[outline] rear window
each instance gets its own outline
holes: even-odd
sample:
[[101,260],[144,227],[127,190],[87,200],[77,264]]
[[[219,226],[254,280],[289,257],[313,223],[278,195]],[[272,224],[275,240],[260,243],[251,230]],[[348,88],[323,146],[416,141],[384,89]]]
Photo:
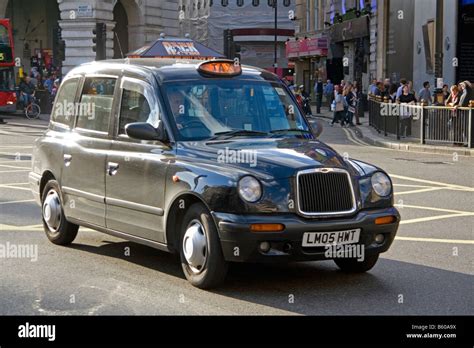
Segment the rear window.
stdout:
[[77,114],[77,120],[76,127],[84,129],[102,132],[108,132],[108,129],[113,102],[114,90],[115,90],[116,78],[92,77],[88,77],[85,81],[80,100],[79,110],[83,111]]

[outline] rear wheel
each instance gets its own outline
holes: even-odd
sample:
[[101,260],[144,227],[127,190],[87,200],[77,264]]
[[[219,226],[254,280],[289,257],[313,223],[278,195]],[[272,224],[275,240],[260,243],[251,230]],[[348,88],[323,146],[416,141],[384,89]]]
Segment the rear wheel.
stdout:
[[45,186],[42,197],[42,213],[44,230],[49,240],[53,243],[59,245],[67,245],[73,242],[77,235],[79,226],[71,223],[67,221],[64,215],[61,199],[59,185],[56,180],[50,180]]
[[338,259],[334,259],[334,261],[341,270],[348,273],[362,273],[368,271],[373,268],[378,260],[379,254],[365,256],[364,261],[358,261],[357,259],[353,258],[342,259],[342,258]]
[[206,289],[214,287],[224,281],[228,269],[228,265],[223,256],[217,229],[209,212],[203,204],[198,203],[191,206],[185,215],[181,227],[180,244],[180,257],[183,271],[188,281],[193,285],[199,288]]

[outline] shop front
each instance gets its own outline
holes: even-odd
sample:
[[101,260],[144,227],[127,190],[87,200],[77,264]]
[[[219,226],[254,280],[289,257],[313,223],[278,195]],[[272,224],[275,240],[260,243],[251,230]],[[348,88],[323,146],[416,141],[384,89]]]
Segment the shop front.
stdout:
[[313,88],[315,82],[320,78],[324,81],[327,79],[326,59],[328,52],[328,39],[320,33],[318,36],[287,41],[286,46],[286,57],[295,64],[295,85],[304,85],[305,90],[314,93]]

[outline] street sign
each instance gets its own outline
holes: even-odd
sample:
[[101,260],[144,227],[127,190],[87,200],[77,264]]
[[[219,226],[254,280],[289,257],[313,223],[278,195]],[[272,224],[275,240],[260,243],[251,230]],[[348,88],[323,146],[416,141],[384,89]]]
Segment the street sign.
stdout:
[[93,14],[92,5],[78,5],[77,8],[77,17],[80,18],[92,18],[93,16]]

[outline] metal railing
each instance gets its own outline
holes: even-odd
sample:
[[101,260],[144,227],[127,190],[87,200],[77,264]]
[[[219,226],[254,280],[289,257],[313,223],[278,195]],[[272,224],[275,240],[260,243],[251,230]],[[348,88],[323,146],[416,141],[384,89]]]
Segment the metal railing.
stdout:
[[382,97],[369,95],[369,125],[375,128],[378,132],[388,136],[389,134],[394,135],[399,139],[403,137],[408,137],[416,140],[423,144],[455,145],[474,148],[474,101],[470,101],[469,107],[460,107],[456,108],[441,106],[428,106],[422,103],[413,105],[396,103],[391,102],[388,98],[383,99]]

